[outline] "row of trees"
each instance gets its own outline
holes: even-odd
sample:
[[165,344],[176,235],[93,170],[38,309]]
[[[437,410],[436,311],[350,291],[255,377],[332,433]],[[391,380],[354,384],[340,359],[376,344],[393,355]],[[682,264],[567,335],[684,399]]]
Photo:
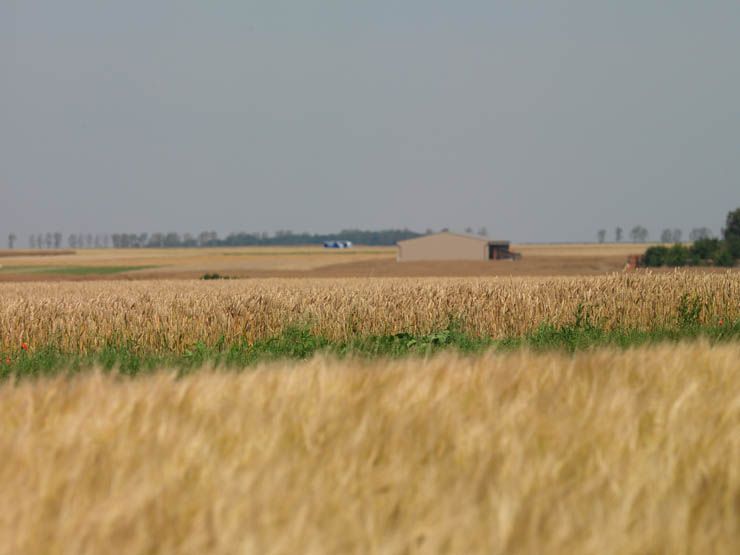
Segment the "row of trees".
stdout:
[[[660,241],[664,243],[679,243],[682,238],[682,230],[677,228],[673,229],[665,228],[660,235]],[[649,232],[645,227],[638,225],[630,229],[629,237],[632,242],[646,242],[649,237]],[[704,227],[692,229],[689,235],[689,241],[695,241],[711,238],[712,234],[711,229]],[[616,227],[614,231],[614,241],[621,242],[624,236],[624,230],[620,227]],[[607,234],[607,229],[600,229],[597,233],[597,238],[599,243],[605,243]]]
[[[107,235],[99,234],[95,235],[91,234],[70,234],[67,239],[67,243],[70,248],[103,248],[110,246],[110,237]],[[33,234],[29,235],[29,245],[31,248],[46,249],[60,249],[63,245],[63,236],[61,232]],[[16,238],[15,234],[11,234],[8,241],[9,246],[12,250]]]
[[[632,228],[630,235],[632,242],[646,242],[649,234],[647,229],[639,225]],[[614,231],[614,242],[621,242],[624,237],[624,231],[622,227],[617,226]],[[607,233],[607,229],[600,229],[597,233],[597,238],[599,243],[603,243],[606,241]]]
[[726,225],[723,231],[723,239],[713,238],[708,233],[695,240],[691,246],[685,246],[677,242],[672,247],[662,246],[656,246],[648,248],[642,260],[643,264],[648,267],[669,266],[704,265],[711,265],[729,267],[733,267],[740,258],[740,208],[727,214]]
[[[422,235],[407,229],[393,230],[368,231],[351,229],[331,234],[294,233],[289,230],[280,230],[273,234],[265,232],[259,233],[239,232],[230,234],[221,239],[215,231],[204,231],[195,236],[189,233],[181,234],[175,232],[159,233],[71,234],[67,237],[67,246],[72,249],[93,248],[149,248],[243,246],[257,246],[309,244],[321,244],[326,241],[344,240],[359,244],[372,245],[394,245],[397,241]],[[60,249],[63,245],[63,236],[61,232],[30,234],[29,243],[30,248]],[[18,236],[11,233],[8,237],[8,247],[13,249]],[[478,231],[485,233],[485,227]]]
[[31,235],[29,238],[29,246],[32,248],[42,248],[51,249],[53,248],[58,249],[62,247],[62,243],[63,235],[59,232],[51,233],[50,231],[45,234]]

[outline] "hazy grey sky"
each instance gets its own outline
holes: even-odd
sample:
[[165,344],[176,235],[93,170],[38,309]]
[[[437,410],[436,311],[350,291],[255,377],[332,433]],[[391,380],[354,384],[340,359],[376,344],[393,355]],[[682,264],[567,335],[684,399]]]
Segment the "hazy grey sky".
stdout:
[[25,238],[31,232],[220,231],[293,229],[322,232],[348,227],[458,228],[486,226],[492,235],[522,241],[594,240],[597,228],[643,224],[656,236],[663,227],[709,227],[718,232],[728,210],[740,204],[740,1],[587,1],[547,2],[474,0],[340,1],[64,0],[1,0],[0,17],[0,245],[11,230]]

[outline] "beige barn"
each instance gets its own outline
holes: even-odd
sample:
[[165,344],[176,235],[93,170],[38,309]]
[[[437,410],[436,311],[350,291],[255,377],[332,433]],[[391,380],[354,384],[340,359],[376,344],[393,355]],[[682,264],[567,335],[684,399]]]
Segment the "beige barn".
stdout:
[[442,232],[412,239],[404,240],[397,242],[398,248],[397,258],[398,262],[415,261],[466,260],[491,260],[516,258],[516,254],[509,252],[509,241],[492,241],[485,237],[447,232]]

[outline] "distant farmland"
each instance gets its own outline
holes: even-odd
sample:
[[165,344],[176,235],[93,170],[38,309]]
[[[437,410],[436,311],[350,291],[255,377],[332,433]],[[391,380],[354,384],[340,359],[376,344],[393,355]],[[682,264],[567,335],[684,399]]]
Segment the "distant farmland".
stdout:
[[[357,246],[351,249],[326,249],[316,246],[158,249],[83,249],[76,251],[4,251],[0,281],[78,280],[98,280],[102,271],[83,272],[84,268],[119,267],[127,270],[110,273],[109,279],[195,279],[210,273],[246,278],[282,277],[287,278],[404,277],[555,276],[601,275],[623,270],[628,255],[643,253],[649,244],[536,244],[512,245],[512,250],[524,254],[520,261],[450,262],[426,262],[396,263],[396,247],[369,247]],[[75,273],[61,271],[68,266],[79,268]],[[53,261],[36,254],[56,254]],[[46,273],[46,277],[39,277],[38,270]]]

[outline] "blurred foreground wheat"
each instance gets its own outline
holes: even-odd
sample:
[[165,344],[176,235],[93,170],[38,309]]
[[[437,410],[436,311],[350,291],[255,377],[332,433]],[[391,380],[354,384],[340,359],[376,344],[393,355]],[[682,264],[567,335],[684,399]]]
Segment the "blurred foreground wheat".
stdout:
[[740,346],[696,343],[622,351],[602,350],[571,356],[522,352],[466,358],[449,354],[427,360],[351,361],[316,359],[302,363],[267,366],[243,374],[205,371],[178,380],[169,372],[127,381],[96,374],[0,385],[0,554],[179,554],[516,553],[610,554],[681,553],[740,553]]
[[221,341],[230,344],[276,336],[290,326],[307,326],[315,333],[331,339],[344,339],[359,335],[382,335],[403,332],[426,334],[456,324],[469,334],[496,337],[519,336],[546,322],[558,325],[572,323],[580,304],[594,323],[608,329],[622,327],[646,329],[676,325],[682,298],[698,308],[698,323],[715,323],[720,319],[740,319],[740,273],[704,274],[677,272],[668,274],[621,274],[588,278],[554,278],[442,279],[244,280],[220,282],[182,281],[0,284],[0,351],[14,350],[24,340],[33,348],[52,345],[68,352],[85,352],[112,343],[126,343],[131,349],[182,351],[200,341],[209,346]]

